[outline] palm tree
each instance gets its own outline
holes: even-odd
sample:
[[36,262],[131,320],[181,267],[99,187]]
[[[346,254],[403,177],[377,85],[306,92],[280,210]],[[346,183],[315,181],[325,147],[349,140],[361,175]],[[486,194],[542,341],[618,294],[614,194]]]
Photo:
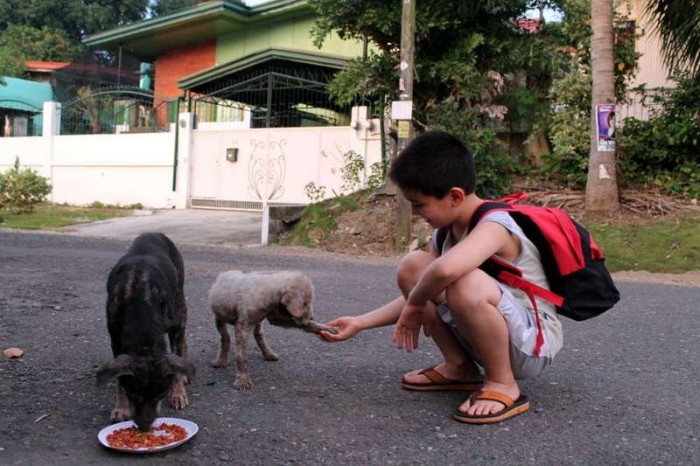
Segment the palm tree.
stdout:
[[615,104],[615,87],[613,41],[613,0],[591,0],[591,17],[592,31],[591,46],[593,86],[592,93],[591,143],[586,190],[586,212],[593,215],[610,214],[619,209],[618,189],[617,185],[615,147],[599,147],[598,141],[597,106],[603,104]]
[[691,2],[684,0],[647,0],[646,12],[655,24],[654,28],[659,34],[662,40],[662,51],[665,62],[670,69],[678,67],[688,70],[692,75],[700,75],[700,3],[695,1]]

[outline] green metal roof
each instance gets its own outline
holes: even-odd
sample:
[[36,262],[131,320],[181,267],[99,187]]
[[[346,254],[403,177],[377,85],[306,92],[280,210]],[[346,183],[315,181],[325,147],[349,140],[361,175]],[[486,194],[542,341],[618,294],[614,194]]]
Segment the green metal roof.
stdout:
[[53,89],[49,83],[43,83],[8,77],[2,77],[6,85],[0,85],[0,108],[12,109],[31,112],[42,111],[43,104],[44,102],[53,100]]
[[296,15],[312,14],[306,0],[277,0],[250,7],[236,0],[213,0],[166,15],[134,23],[88,36],[83,42],[88,46],[112,49],[122,46],[126,53],[146,61],[152,61],[160,54],[168,50],[175,49],[183,45],[209,39],[259,23],[283,17],[292,17]]
[[341,69],[346,66],[348,59],[339,56],[316,53],[303,52],[281,49],[267,49],[267,50],[253,54],[231,62],[222,64],[195,73],[178,80],[178,86],[182,89],[191,89],[206,83],[241,71],[264,62],[277,59],[304,64],[307,64],[329,68]]

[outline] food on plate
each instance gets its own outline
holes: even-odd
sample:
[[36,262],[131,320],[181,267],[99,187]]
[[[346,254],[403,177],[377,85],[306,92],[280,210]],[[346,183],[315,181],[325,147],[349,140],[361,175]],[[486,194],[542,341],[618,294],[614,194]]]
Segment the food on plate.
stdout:
[[141,431],[136,427],[132,427],[116,430],[107,436],[107,441],[111,447],[118,448],[125,448],[135,450],[143,448],[153,449],[157,447],[164,446],[183,440],[187,438],[187,433],[186,429],[178,425],[162,423],[154,427],[151,431],[145,432]]

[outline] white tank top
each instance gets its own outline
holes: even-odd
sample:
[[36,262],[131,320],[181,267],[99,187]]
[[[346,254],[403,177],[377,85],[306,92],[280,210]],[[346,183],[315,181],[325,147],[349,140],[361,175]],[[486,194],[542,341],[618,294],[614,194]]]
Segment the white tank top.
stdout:
[[[550,289],[541,261],[539,252],[536,247],[525,235],[522,230],[506,211],[493,211],[485,215],[481,221],[488,221],[500,224],[520,240],[521,251],[514,263],[497,256],[501,260],[514,266],[521,270],[524,279],[546,289]],[[545,342],[542,356],[553,358],[563,345],[562,327],[557,315],[555,305],[539,297],[535,297],[540,316]],[[534,314],[534,310],[528,296],[522,291],[499,282],[504,288],[508,289],[511,293],[526,309]],[[448,234],[441,248],[437,244],[437,235],[433,233],[432,247],[443,254],[454,245],[452,235]]]

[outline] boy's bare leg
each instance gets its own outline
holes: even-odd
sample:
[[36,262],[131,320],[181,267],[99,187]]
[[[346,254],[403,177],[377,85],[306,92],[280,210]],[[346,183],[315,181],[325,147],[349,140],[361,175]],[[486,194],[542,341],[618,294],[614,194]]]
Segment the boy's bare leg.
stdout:
[[[503,315],[498,311],[497,306],[501,298],[501,292],[496,282],[482,271],[477,269],[454,282],[447,288],[447,300],[453,318],[460,332],[473,347],[480,362],[485,370],[485,378],[483,390],[491,390],[505,394],[514,400],[519,397],[520,392],[511,367],[509,331]],[[487,415],[503,410],[503,404],[487,400],[478,400],[472,407],[467,400],[459,409],[472,415]]]
[[[437,306],[433,303],[429,303],[424,324],[426,335],[431,337],[435,341],[445,360],[442,364],[436,366],[435,370],[445,377],[451,380],[479,380],[481,376],[480,371],[471,358],[454,337],[449,328],[441,319],[437,312]],[[402,260],[397,275],[398,285],[406,298],[425,269],[435,258],[429,254],[421,251],[416,251],[409,254]],[[409,383],[424,383],[430,381],[425,375],[417,373],[422,369],[417,369],[404,375],[404,380]],[[438,298],[438,302],[444,302],[444,294]]]

